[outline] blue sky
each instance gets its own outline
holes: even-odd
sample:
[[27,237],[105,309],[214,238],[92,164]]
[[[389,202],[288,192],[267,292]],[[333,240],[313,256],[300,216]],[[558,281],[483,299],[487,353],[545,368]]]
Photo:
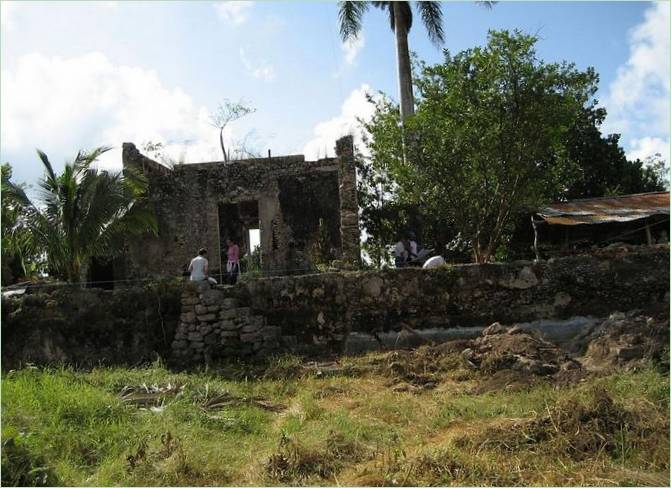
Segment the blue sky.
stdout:
[[[338,35],[336,3],[321,2],[23,2],[3,1],[1,41],[1,130],[0,158],[13,164],[17,181],[33,182],[41,173],[34,147],[42,148],[57,165],[83,148],[106,144],[115,146],[102,163],[109,167],[120,167],[120,143],[156,141],[167,143],[166,155],[189,162],[219,159],[216,130],[208,124],[209,115],[223,99],[247,101],[257,112],[232,125],[226,139],[266,154],[305,153],[309,158],[331,154],[335,138],[356,129],[355,117],[371,113],[363,95],[366,90],[397,94],[394,42],[385,14],[374,9],[366,13],[361,38],[344,46]],[[491,11],[469,2],[444,3],[446,47],[454,52],[485,42],[488,29],[519,29],[539,36],[538,55],[548,61],[572,60],[580,68],[594,66],[601,77],[599,97],[610,113],[605,130],[623,133],[623,142],[630,156],[644,157],[660,151],[669,159],[669,2],[515,2],[501,1]],[[439,62],[443,54],[429,42],[418,19],[410,35],[410,48],[427,62]]]

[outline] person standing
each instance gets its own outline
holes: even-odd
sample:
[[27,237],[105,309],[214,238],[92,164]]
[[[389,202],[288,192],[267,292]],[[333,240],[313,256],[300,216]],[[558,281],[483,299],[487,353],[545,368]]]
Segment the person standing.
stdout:
[[238,275],[240,271],[239,257],[240,251],[239,247],[230,237],[227,240],[228,251],[227,249],[227,275],[229,284],[233,285],[236,284]]

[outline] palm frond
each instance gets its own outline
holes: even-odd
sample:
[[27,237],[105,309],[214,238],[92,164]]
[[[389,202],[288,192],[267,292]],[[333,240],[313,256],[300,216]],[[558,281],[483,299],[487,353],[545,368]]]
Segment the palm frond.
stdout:
[[481,1],[477,1],[476,3],[488,9],[494,8],[492,7],[499,2],[496,1],[484,0],[483,0],[479,0]]
[[417,3],[417,7],[420,13],[424,25],[427,30],[430,40],[436,45],[440,45],[444,43],[443,16],[441,2],[433,1],[421,1]]
[[56,176],[54,172],[53,168],[47,156],[44,152],[39,149],[36,149],[37,152],[39,157],[43,164],[47,172],[48,178],[54,181],[56,181]]
[[2,198],[5,199],[6,198],[19,204],[23,206],[32,206],[32,203],[28,197],[24,190],[21,186],[14,183],[9,180],[2,180]]
[[368,8],[368,3],[361,1],[341,1],[339,4],[339,29],[341,37],[343,41],[350,39],[356,38],[361,30],[361,20],[363,15]]

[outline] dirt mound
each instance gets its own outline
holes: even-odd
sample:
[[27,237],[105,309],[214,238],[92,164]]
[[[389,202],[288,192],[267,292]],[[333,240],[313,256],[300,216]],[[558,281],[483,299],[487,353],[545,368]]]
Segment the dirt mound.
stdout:
[[484,448],[511,451],[529,450],[533,452],[551,452],[577,460],[581,460],[596,453],[603,452],[615,457],[622,455],[623,443],[626,440],[630,447],[648,445],[659,441],[653,433],[668,430],[668,418],[657,408],[630,410],[615,402],[606,390],[599,388],[592,390],[589,400],[572,397],[562,400],[535,418],[516,421],[514,424],[488,429],[476,438],[461,438],[458,442],[465,447],[479,450]]
[[483,331],[482,335],[472,341],[470,347],[463,350],[461,355],[467,366],[485,373],[492,374],[504,370],[513,370],[529,375],[546,376],[556,374],[561,370],[580,369],[580,364],[573,360],[557,346],[544,340],[532,333],[527,332],[516,326],[506,327],[497,322],[491,325]]
[[659,364],[663,370],[668,370],[669,364],[669,318],[651,317],[634,311],[626,314],[618,312],[614,313],[578,338],[574,342],[575,353],[585,355],[580,361],[589,369],[598,370],[616,366],[632,367],[647,359]]

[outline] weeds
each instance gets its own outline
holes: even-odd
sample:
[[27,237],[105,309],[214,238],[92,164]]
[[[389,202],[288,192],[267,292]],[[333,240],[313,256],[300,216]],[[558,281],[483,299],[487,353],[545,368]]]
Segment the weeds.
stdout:
[[[493,379],[479,371],[465,369],[457,352],[426,347],[420,349],[338,359],[338,363],[306,363],[297,357],[273,358],[269,374],[244,375],[245,367],[233,365],[228,369],[173,373],[160,364],[134,369],[101,368],[86,372],[68,368],[48,369],[27,368],[3,374],[2,391],[3,432],[2,485],[261,485],[266,484],[387,485],[518,485],[657,484],[669,474],[668,410],[669,379],[653,366],[587,377],[574,385],[541,380],[512,387],[516,378],[500,376]],[[404,383],[415,388],[403,391],[396,387]]]

